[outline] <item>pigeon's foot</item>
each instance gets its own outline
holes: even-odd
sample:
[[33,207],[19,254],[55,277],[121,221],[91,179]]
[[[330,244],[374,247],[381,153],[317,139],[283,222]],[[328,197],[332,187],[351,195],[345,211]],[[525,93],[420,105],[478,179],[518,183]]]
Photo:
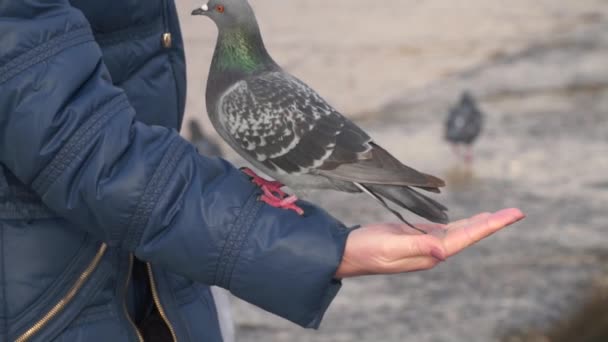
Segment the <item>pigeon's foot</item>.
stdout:
[[459,145],[455,143],[452,143],[451,146],[453,154],[460,158],[461,154],[461,150]]
[[241,171],[250,177],[252,182],[260,187],[264,194],[260,198],[260,200],[274,207],[294,211],[300,215],[304,214],[303,210],[295,204],[298,199],[294,194],[289,196],[280,189],[285,185],[277,181],[270,181],[259,176],[252,170],[248,168],[241,168]]
[[474,157],[473,156],[473,151],[471,146],[467,146],[464,156],[465,163],[469,166],[471,166],[473,162]]
[[254,171],[249,168],[243,167],[245,168],[241,168],[241,171],[251,178],[252,182],[262,188],[265,188],[277,197],[284,198],[288,195],[280,189],[285,185],[277,181],[271,181],[257,175]]
[[294,210],[299,216],[305,214],[303,210],[294,203],[299,199],[294,195],[288,196],[283,198],[275,196],[270,190],[264,186],[261,187],[264,193],[259,199],[273,207],[289,210]]

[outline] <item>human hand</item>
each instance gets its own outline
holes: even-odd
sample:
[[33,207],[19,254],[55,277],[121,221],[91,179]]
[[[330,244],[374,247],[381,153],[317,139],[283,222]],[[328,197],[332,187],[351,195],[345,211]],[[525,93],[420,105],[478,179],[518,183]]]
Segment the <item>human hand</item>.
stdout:
[[519,209],[505,209],[494,213],[484,213],[446,225],[436,224],[420,224],[415,226],[430,233],[425,235],[418,232],[404,224],[393,223],[368,225],[352,231],[347,240],[343,259],[335,275],[336,278],[345,278],[365,275],[402,273],[420,270],[429,270],[441,262],[494,233],[526,217]]

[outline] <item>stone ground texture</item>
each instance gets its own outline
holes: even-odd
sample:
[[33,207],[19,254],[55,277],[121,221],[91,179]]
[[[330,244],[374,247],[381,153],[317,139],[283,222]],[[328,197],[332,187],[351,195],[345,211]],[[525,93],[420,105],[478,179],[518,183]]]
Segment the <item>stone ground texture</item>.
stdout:
[[[472,341],[496,341],[509,332],[527,327],[542,328],[558,320],[583,300],[593,280],[605,277],[608,247],[608,80],[608,2],[604,0],[559,1],[551,0],[513,0],[507,3],[496,0],[444,1],[387,0],[380,2],[353,0],[322,1],[318,0],[252,0],[269,49],[279,63],[318,90],[329,101],[369,131],[376,141],[409,165],[447,179],[449,188],[437,198],[449,207],[453,219],[516,205],[529,214],[526,220],[498,234],[431,271],[387,277],[371,277],[348,280],[328,312],[320,331],[306,331],[238,300],[234,302],[239,341]],[[204,108],[204,84],[216,35],[216,29],[209,21],[187,15],[200,2],[191,0],[178,3],[186,42],[189,72],[189,94],[186,117],[200,119],[212,134]],[[476,148],[476,160],[472,172],[465,172],[442,139],[442,125],[448,108],[465,88],[473,91],[487,115],[485,131]],[[309,197],[349,224],[393,220],[365,197],[331,193],[309,193]],[[229,158],[241,166],[244,162],[229,152]]]

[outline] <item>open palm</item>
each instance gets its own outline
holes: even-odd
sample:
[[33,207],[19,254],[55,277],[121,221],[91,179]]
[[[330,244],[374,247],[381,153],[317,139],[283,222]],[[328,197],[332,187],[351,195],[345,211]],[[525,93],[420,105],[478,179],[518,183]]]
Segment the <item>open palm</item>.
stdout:
[[441,262],[494,233],[526,217],[519,209],[505,209],[494,213],[483,213],[464,220],[457,221],[447,225],[433,224],[418,224],[417,228],[427,231],[429,234],[422,234],[404,224],[390,223],[364,226],[351,232],[348,238],[342,262],[336,273],[336,278],[342,278],[375,274],[391,274],[430,269]]

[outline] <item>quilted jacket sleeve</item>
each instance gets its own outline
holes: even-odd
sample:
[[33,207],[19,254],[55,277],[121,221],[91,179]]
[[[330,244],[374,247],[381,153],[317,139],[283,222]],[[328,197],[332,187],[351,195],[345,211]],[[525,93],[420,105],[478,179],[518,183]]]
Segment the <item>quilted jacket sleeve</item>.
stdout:
[[223,160],[203,158],[174,131],[161,127],[147,126],[134,120],[134,111],[122,90],[113,85],[85,17],[65,0],[0,0],[0,162],[34,190],[52,210],[109,244],[133,251],[138,257],[199,281],[224,287],[243,299],[306,327],[317,327],[324,312],[340,286],[333,276],[342,256],[347,233],[342,224],[314,206],[302,202],[307,215],[300,217],[293,212],[272,208],[258,201],[259,191],[242,173]]

